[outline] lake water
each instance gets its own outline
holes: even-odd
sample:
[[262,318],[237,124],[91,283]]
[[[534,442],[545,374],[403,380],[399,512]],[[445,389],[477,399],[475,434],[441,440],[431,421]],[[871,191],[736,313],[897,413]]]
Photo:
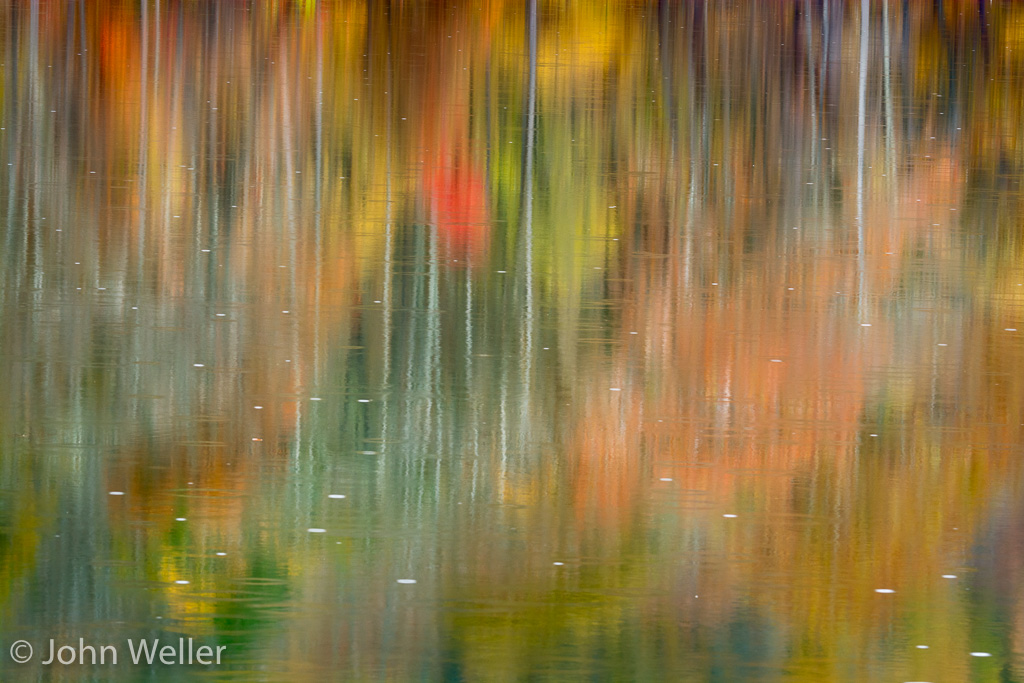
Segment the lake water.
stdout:
[[[961,1],[617,2],[110,2],[10,0],[0,10],[0,675],[6,681],[1024,681],[1024,4]],[[130,663],[128,640],[226,647],[220,664]],[[82,645],[116,647],[119,662],[92,665]],[[21,638],[35,650],[27,664],[10,647]],[[71,648],[44,665],[51,641]]]

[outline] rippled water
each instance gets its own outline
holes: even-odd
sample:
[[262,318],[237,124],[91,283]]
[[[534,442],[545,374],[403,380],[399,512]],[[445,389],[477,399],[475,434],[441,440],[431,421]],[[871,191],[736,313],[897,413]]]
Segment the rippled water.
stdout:
[[[1024,5],[979,2],[466,2],[11,2],[0,5],[0,664],[3,680],[466,681],[1024,681],[1024,211]],[[128,642],[157,639],[225,647],[220,665],[130,664]],[[117,647],[118,664],[82,664],[82,644]],[[21,638],[35,649],[28,664],[8,649]],[[44,664],[52,638],[67,660]]]

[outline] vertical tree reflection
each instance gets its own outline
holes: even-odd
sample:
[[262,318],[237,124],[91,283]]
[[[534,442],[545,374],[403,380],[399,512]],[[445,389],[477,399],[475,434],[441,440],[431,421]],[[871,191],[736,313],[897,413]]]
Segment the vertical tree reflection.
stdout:
[[[1018,671],[1017,575],[1013,567],[1021,415],[1022,243],[1020,236],[1022,7],[970,2],[619,3],[489,2],[51,3],[28,0],[0,6],[3,252],[0,256],[2,559],[4,623],[46,632],[187,633],[237,645],[235,666],[284,679],[545,679],[969,678]],[[905,653],[917,642],[931,645],[928,661]],[[993,651],[991,663],[966,659],[972,648]]]

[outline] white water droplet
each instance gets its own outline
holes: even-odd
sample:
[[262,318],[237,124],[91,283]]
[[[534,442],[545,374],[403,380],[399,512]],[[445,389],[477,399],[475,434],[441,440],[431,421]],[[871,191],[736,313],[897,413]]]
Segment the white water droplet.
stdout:
[[326,531],[325,529],[321,528],[309,528],[307,531],[310,533],[325,533]]
[[116,496],[121,496],[125,495],[124,492],[118,491],[111,491],[110,490],[109,495]]
[[890,594],[895,593],[895,590],[891,589],[886,589],[882,588],[884,589],[875,589],[876,594],[877,593],[886,594]]
[[398,578],[397,583],[402,584],[416,584],[418,580],[412,579],[399,579]]
[[346,498],[346,495],[342,494],[330,494],[329,493],[328,498],[333,499],[342,499]]

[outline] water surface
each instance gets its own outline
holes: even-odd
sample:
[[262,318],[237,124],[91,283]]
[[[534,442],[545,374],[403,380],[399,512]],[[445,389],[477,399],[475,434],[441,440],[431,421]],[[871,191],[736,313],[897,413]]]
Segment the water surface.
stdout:
[[[0,6],[0,670],[5,680],[460,681],[1024,681],[1024,489],[1020,462],[1024,420],[1024,7],[1013,3],[805,2],[756,3],[528,2],[25,2]],[[95,644],[151,637],[228,646],[221,666],[41,665],[49,638],[77,645],[80,636]],[[37,649],[33,662],[14,664],[7,650],[20,637]]]

